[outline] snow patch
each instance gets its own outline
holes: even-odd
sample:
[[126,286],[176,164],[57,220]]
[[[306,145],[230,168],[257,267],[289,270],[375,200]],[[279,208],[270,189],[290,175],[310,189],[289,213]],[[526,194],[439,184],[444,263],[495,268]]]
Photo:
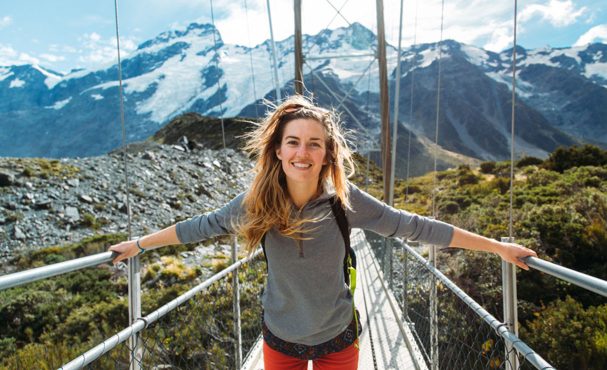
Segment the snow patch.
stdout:
[[57,110],[61,109],[70,102],[72,98],[70,96],[69,98],[56,102],[51,106],[47,106],[44,108],[49,109],[53,109]]
[[596,63],[592,64],[587,64],[585,67],[585,76],[590,77],[594,75],[607,79],[607,63]]
[[32,67],[38,71],[46,77],[46,78],[44,82],[48,89],[51,89],[62,80],[62,76],[58,75],[47,70],[37,65],[32,65]]
[[9,88],[20,88],[24,86],[26,82],[18,78],[14,78],[16,79],[12,80],[9,86]]
[[100,100],[104,99],[104,97],[102,95],[98,94],[91,94],[90,97],[97,101]]
[[9,77],[10,77],[14,75],[12,71],[11,71],[7,68],[0,68],[0,81],[2,81]]
[[461,48],[465,55],[467,60],[473,64],[480,66],[484,65],[488,65],[489,55],[485,50],[475,47],[463,44],[462,43]]

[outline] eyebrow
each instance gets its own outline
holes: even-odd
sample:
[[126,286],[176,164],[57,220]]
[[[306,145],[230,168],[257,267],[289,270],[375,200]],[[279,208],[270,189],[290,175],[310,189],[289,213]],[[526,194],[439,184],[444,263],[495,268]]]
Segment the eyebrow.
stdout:
[[[286,136],[285,139],[295,139],[300,140],[299,137],[293,136]],[[322,139],[321,138],[317,138],[313,137],[314,138],[310,138],[310,141],[314,141],[319,140],[317,141],[322,141]]]

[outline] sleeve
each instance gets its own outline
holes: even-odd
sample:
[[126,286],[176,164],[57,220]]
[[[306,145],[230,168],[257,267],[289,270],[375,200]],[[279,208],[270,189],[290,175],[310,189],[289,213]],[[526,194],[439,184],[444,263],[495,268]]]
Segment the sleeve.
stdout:
[[453,226],[443,222],[396,209],[376,199],[367,193],[361,190],[353,184],[350,184],[350,200],[352,209],[347,211],[348,219],[352,227],[373,231],[385,237],[403,237],[410,240],[423,242],[440,246],[448,246],[452,239],[454,230]]
[[229,234],[234,232],[234,226],[238,223],[244,212],[242,205],[245,193],[241,193],[221,208],[204,214],[195,216],[189,219],[176,224],[176,231],[179,241],[184,244],[204,240],[215,236]]

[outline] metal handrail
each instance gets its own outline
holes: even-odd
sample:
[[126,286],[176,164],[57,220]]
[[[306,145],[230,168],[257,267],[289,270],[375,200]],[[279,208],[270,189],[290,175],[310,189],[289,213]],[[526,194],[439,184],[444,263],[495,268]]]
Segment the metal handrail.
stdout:
[[221,279],[261,253],[261,249],[259,249],[251,255],[236,262],[178,297],[142,318],[138,318],[134,323],[71,361],[60,368],[62,370],[79,369],[87,365],[129,338],[146,328],[152,323],[156,321],[174,309],[187,301],[203,290],[207,288],[213,283]]
[[111,262],[116,256],[116,252],[106,252],[84,257],[75,259],[50,265],[5,275],[0,277],[0,291],[10,288],[27,284],[28,283],[59,275],[102,264]]
[[535,367],[543,370],[556,369],[513,333],[509,331],[504,325],[469,296],[447,277],[443,274],[403,241],[398,239],[394,239],[399,241],[407,251],[413,255],[417,260],[465,303],[481,318],[486,322],[503,338],[515,348],[528,361]]
[[607,297],[607,281],[564,267],[541,259],[539,258],[531,256],[521,260],[528,265],[528,266],[571,283],[577,286],[584,288],[593,292]]

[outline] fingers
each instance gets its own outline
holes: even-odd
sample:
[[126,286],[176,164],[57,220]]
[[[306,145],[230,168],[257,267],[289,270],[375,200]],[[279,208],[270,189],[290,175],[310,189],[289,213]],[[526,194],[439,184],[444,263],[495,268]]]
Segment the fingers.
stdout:
[[129,241],[126,241],[110,246],[108,250],[117,253],[117,255],[111,262],[115,265],[137,254],[132,252],[132,246],[133,242]]
[[508,243],[510,251],[509,256],[510,254],[510,258],[504,258],[509,262],[514,264],[524,270],[529,271],[529,267],[523,260],[524,258],[529,257],[537,257],[537,253],[530,249],[522,246],[518,244],[512,244]]

